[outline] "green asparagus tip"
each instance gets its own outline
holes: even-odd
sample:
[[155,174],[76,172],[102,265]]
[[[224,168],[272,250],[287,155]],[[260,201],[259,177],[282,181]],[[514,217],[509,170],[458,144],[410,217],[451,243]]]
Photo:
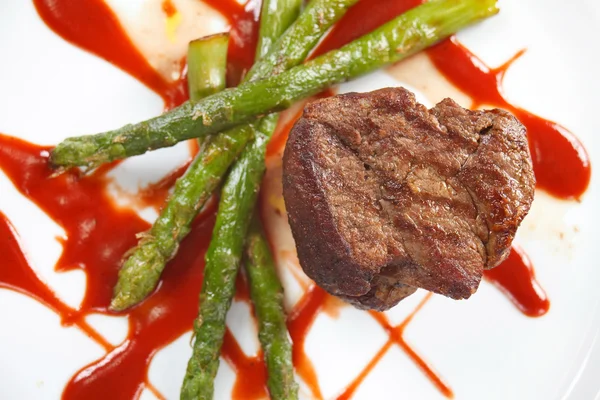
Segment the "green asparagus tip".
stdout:
[[[49,159],[49,164],[52,169],[57,170],[61,169],[65,166],[73,166],[81,164],[80,160],[84,157],[89,157],[87,155],[89,150],[88,146],[81,146],[80,142],[72,139],[73,138],[68,138],[60,143],[51,151]],[[89,147],[95,147],[95,145]]]
[[114,290],[114,294],[110,304],[109,309],[116,312],[125,310],[139,303],[151,294],[155,289],[161,273],[167,261],[161,252],[158,245],[154,240],[146,239],[146,241],[141,241],[134,251],[124,263],[119,272],[119,278]]

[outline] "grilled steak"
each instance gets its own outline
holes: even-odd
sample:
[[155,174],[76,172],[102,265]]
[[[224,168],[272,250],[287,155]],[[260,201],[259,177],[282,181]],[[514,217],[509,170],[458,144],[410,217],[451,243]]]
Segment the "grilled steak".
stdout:
[[455,299],[466,299],[477,290],[484,269],[494,267],[505,259],[518,226],[529,210],[533,198],[535,182],[525,129],[515,117],[503,110],[471,111],[463,108],[450,99],[445,99],[430,110],[416,102],[413,94],[402,88],[389,88],[367,93],[350,93],[316,101],[307,105],[301,118],[290,133],[283,160],[283,193],[302,268],[322,288],[360,308],[386,310],[420,287]]

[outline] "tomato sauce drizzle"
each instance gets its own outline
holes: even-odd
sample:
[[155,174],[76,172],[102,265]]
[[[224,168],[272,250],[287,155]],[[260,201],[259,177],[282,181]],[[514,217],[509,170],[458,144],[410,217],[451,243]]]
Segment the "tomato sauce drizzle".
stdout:
[[163,0],[163,1],[161,5],[163,12],[168,16],[166,17],[171,17],[175,15],[177,13],[177,9],[171,0]]
[[32,298],[47,306],[58,314],[61,318],[63,325],[75,325],[106,350],[111,348],[110,343],[94,330],[85,320],[77,318],[73,318],[77,312],[62,302],[46,284],[41,281],[30,266],[18,242],[16,232],[5,215],[0,212],[0,254],[2,254],[4,265],[10,268],[0,268],[0,288],[9,289],[19,292]]
[[[257,399],[267,397],[267,372],[262,350],[259,350],[257,354],[253,355],[246,355],[231,332],[227,327],[221,352],[222,356],[232,368],[236,374],[236,379],[233,386],[232,393],[232,398],[237,399]],[[254,316],[254,308],[250,300],[249,288],[244,272],[237,275],[236,284],[235,300],[245,302],[250,306],[252,314]]]
[[417,354],[403,338],[404,330],[422,308],[431,298],[432,294],[428,293],[409,315],[397,326],[392,326],[389,322],[385,314],[373,311],[368,312],[386,332],[389,338],[386,342],[355,379],[336,400],[349,400],[354,393],[370,372],[383,357],[393,344],[398,345],[425,374],[444,396],[448,398],[453,398],[454,394],[448,384],[434,371],[432,367]]
[[[197,140],[189,140],[188,143],[190,153],[190,157],[157,181],[149,183],[143,187],[139,187],[137,191],[134,195],[125,191],[118,187],[116,188],[122,196],[126,197],[130,200],[131,204],[135,205],[140,209],[147,207],[152,207],[158,211],[162,208],[164,202],[178,178],[184,175],[196,155],[199,151],[199,144]],[[118,161],[100,166],[99,168],[104,168],[113,169],[116,163],[123,160]]]
[[428,293],[408,317],[402,323],[397,326],[392,326],[389,322],[385,314],[381,313],[371,312],[371,314],[377,321],[388,333],[389,337],[389,341],[394,343],[401,347],[412,360],[424,373],[444,396],[452,399],[453,393],[451,389],[448,385],[432,367],[417,354],[403,338],[404,331],[413,318],[432,297],[432,293]]
[[187,99],[187,84],[183,81],[169,82],[153,69],[144,57],[131,41],[116,17],[103,0],[79,0],[75,1],[57,0],[34,0],[34,4],[40,16],[49,28],[67,41],[104,59],[133,76],[163,98],[167,109],[173,108]]
[[298,374],[309,388],[315,398],[322,399],[322,395],[319,387],[317,375],[311,361],[305,352],[304,345],[307,335],[318,314],[321,310],[325,302],[328,295],[324,290],[317,286],[312,286],[298,302],[295,308],[288,317],[288,321],[287,325],[293,344],[293,352],[292,350],[293,363]]
[[484,278],[503,292],[522,313],[530,317],[537,317],[545,315],[548,311],[550,306],[550,302],[545,292],[536,279],[533,267],[531,261],[525,252],[517,246],[513,246],[509,257],[499,266],[484,272]]
[[160,210],[171,189],[178,178],[184,174],[191,163],[191,160],[183,163],[174,169],[158,181],[150,183],[137,191],[133,197],[131,195],[133,204],[137,204],[141,208],[145,206],[150,206],[157,210]]
[[245,354],[229,329],[227,329],[224,338],[222,350],[222,356],[232,367],[236,374],[236,380],[232,392],[232,398],[237,399],[261,399],[267,397],[267,374],[266,365],[263,358],[262,352],[253,356],[249,356]]
[[[0,213],[0,253],[11,268],[0,268],[0,287],[18,291],[38,300],[59,314],[64,325],[75,325],[107,350],[107,355],[79,371],[67,385],[62,398],[102,398],[135,399],[145,387],[161,397],[148,381],[148,365],[156,352],[190,329],[197,311],[197,296],[201,285],[204,256],[214,221],[214,204],[197,219],[191,233],[182,244],[178,254],[165,271],[161,286],[143,303],[124,315],[129,315],[129,332],[126,340],[118,346],[111,345],[85,321],[85,316],[94,313],[112,314],[107,309],[121,258],[126,251],[136,243],[136,234],[147,229],[149,225],[131,210],[118,208],[106,192],[108,169],[101,169],[85,177],[69,172],[51,179],[47,164],[47,149],[0,134],[0,167],[20,192],[35,203],[64,229],[63,252],[56,266],[56,271],[85,270],[89,283],[82,304],[76,309],[67,306],[37,276],[21,250],[15,233],[6,217]],[[453,39],[443,42],[429,53],[437,68],[459,88],[474,98],[475,105],[491,104],[510,109],[525,123],[534,137],[532,149],[539,186],[560,198],[579,198],[588,184],[590,167],[585,150],[566,129],[511,105],[501,96],[501,79],[508,65],[491,70]],[[161,96],[167,110],[187,99],[186,81],[168,82],[152,68],[131,42],[111,10],[102,0],[33,0],[38,12],[47,25],[66,40],[109,61],[138,79]],[[520,249],[514,249],[505,264],[485,274],[486,279],[501,289],[525,315],[540,316],[548,310],[549,302],[535,279],[530,262]],[[422,2],[417,0],[381,0],[376,3],[362,0],[348,12],[313,54],[317,55],[339,47]],[[235,1],[205,1],[222,13],[231,23],[232,37],[229,50],[228,83],[235,85],[252,64],[256,42],[258,13],[256,5],[241,5]],[[304,341],[317,315],[322,311],[329,295],[316,286],[308,290],[289,315],[288,326],[293,343],[293,360],[298,373],[316,398],[322,398],[315,369],[304,351]],[[238,372],[234,388],[234,398],[257,398],[266,394],[266,372],[262,355],[246,356],[229,330],[222,351],[223,358]],[[348,400],[393,343],[399,345],[427,375],[443,395],[451,397],[452,391],[427,363],[420,358],[402,338],[403,330],[431,295],[428,296],[401,325],[392,327],[382,313],[370,313],[388,334],[389,339],[379,352],[338,398]],[[150,204],[160,204],[177,173],[173,173],[148,196]],[[247,302],[247,293],[240,289],[243,284],[238,284],[238,298]],[[278,143],[284,145],[288,123]],[[566,168],[570,171],[571,181],[564,180]]]
[[284,148],[288,138],[290,132],[296,122],[302,115],[302,110],[301,110],[289,120],[284,123],[280,122],[274,132],[272,137],[267,146],[266,153],[266,157],[268,158],[278,153]]
[[[76,324],[93,339],[99,341],[108,351],[106,355],[77,373],[67,385],[63,394],[64,399],[87,398],[105,398],[132,399],[147,385],[147,368],[154,353],[189,330],[197,313],[197,297],[201,285],[205,251],[207,247],[214,219],[214,208],[206,210],[198,219],[191,233],[182,244],[178,253],[165,272],[162,283],[154,294],[143,303],[129,312],[129,331],[127,339],[117,347],[97,340],[98,335],[92,328],[86,329],[84,317],[92,313],[112,314],[107,309],[123,254],[136,243],[136,235],[150,226],[131,210],[117,208],[106,191],[106,177],[97,173],[82,178],[72,171],[50,179],[51,172],[47,166],[47,149],[5,136],[0,135],[0,167],[20,192],[34,202],[65,230],[67,238],[62,240],[63,252],[56,266],[57,272],[83,268],[87,276],[87,287],[83,301],[78,309],[71,309],[59,302],[50,289],[39,281],[20,252],[16,239],[3,239],[2,246],[10,245],[10,253],[18,255],[12,267],[16,269],[9,275],[1,274],[2,286],[20,290],[40,299],[60,314],[65,325]],[[12,232],[5,228],[2,233],[7,235]]]

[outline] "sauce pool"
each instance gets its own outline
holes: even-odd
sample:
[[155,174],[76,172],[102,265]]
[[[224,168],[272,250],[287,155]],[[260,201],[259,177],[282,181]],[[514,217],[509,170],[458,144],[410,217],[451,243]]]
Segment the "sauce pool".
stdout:
[[[136,399],[145,388],[163,398],[148,380],[148,366],[156,352],[190,330],[197,312],[197,298],[201,285],[205,253],[214,221],[215,202],[197,218],[191,233],[183,242],[177,255],[165,270],[161,285],[146,301],[129,311],[129,332],[126,340],[118,346],[110,344],[84,320],[91,313],[113,314],[107,308],[123,254],[137,242],[136,235],[150,226],[133,211],[117,207],[106,191],[108,166],[83,177],[72,171],[53,178],[47,166],[47,149],[0,134],[0,167],[20,192],[36,204],[64,229],[63,252],[56,266],[56,271],[85,270],[88,284],[82,304],[76,309],[67,306],[37,277],[20,248],[16,233],[5,216],[0,212],[0,252],[12,268],[0,268],[0,287],[17,291],[36,299],[60,315],[64,325],[75,325],[106,350],[106,354],[74,375],[63,391],[63,399]],[[528,128],[538,186],[559,198],[579,199],[589,184],[591,167],[586,152],[576,138],[564,128],[510,104],[501,95],[501,80],[509,64],[496,69],[489,68],[452,38],[443,42],[428,52],[436,67],[455,85],[474,99],[474,105],[490,104],[506,108],[515,113]],[[110,8],[101,0],[33,0],[38,12],[48,26],[66,40],[114,64],[145,84],[164,99],[167,110],[188,99],[185,79],[169,82],[153,69],[132,43]],[[548,299],[536,280],[529,260],[521,249],[514,249],[504,265],[485,273],[485,278],[499,288],[526,316],[541,316],[549,309]],[[228,65],[228,85],[236,85],[253,63],[258,31],[258,2],[243,5],[234,0],[205,1],[223,14],[232,25]],[[360,0],[340,21],[314,52],[313,56],[335,49],[419,4],[420,0]],[[288,317],[288,327],[293,343],[293,359],[296,370],[315,398],[322,398],[316,372],[304,349],[304,341],[316,318],[323,311],[329,295],[317,287],[311,287]],[[398,326],[391,326],[383,313],[370,313],[388,334],[388,341],[337,399],[349,399],[391,346],[399,345],[445,397],[453,397],[451,388],[403,339],[404,329],[429,298],[429,294],[407,319]],[[228,330],[221,354],[237,373],[233,394],[239,400],[266,396],[266,371],[262,354],[247,356],[232,335]],[[157,207],[162,204],[172,182],[184,171],[184,166],[146,191],[140,200]],[[279,128],[281,134],[268,148],[272,155],[282,146],[293,123]],[[243,282],[238,284],[238,300],[249,301]],[[165,14],[176,12],[170,0],[161,3]]]
[[514,245],[509,256],[499,267],[484,271],[484,279],[491,283],[507,296],[518,309],[524,314],[531,317],[537,317],[545,315],[548,311],[550,307],[550,302],[545,292],[536,279],[533,267],[531,261],[525,252],[517,246]]

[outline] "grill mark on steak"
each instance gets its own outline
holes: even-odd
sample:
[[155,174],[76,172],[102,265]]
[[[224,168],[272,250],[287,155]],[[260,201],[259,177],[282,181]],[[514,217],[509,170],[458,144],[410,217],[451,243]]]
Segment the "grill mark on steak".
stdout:
[[[489,240],[489,226],[487,226],[487,222],[486,220],[486,225],[488,229],[486,232],[487,233],[485,239],[481,237],[478,233],[474,231],[475,235],[480,241],[484,253],[483,257],[487,260],[489,257],[487,249],[487,245]],[[477,205],[474,198],[473,194],[469,188],[466,188],[466,192],[468,193],[469,197],[474,208],[477,209]],[[479,218],[479,214],[478,217],[476,218]]]
[[361,308],[387,309],[415,291],[419,287],[457,299],[467,298],[477,289],[484,269],[494,267],[506,256],[517,227],[529,209],[533,196],[534,180],[524,127],[507,112],[499,110],[483,111],[465,110],[448,98],[429,110],[417,103],[411,93],[402,88],[388,88],[365,94],[352,93],[317,101],[307,105],[302,116],[291,132],[284,156],[284,197],[301,264],[306,273],[326,290]]
[[[489,123],[482,127],[479,134],[476,145],[461,163],[455,174],[444,182],[447,186],[452,187],[452,185],[448,184],[448,180],[456,177],[472,155],[476,153],[481,142],[481,135],[490,131],[492,122],[490,120]],[[402,269],[406,268],[406,260],[403,260],[403,265],[397,266],[392,263],[382,268],[388,270],[384,275],[392,276],[402,272]],[[430,201],[440,203],[449,203],[451,199],[433,194],[425,194],[421,196],[421,200]],[[422,269],[419,264],[414,262],[413,257],[410,253],[410,247],[406,247],[404,238],[400,237],[401,244],[406,250],[410,267],[421,270],[421,274],[425,273]],[[416,166],[412,160],[408,164],[408,169],[405,176],[400,179],[400,185],[407,185],[410,176],[414,174]],[[366,176],[368,169],[373,174],[375,169],[371,167],[368,160],[357,150],[350,148],[357,158],[366,166],[365,171]],[[394,217],[389,213],[390,208],[386,207],[382,207],[383,212],[387,218],[382,219],[385,225],[393,225]],[[435,161],[432,165],[434,171],[445,169],[445,164],[438,165]],[[376,200],[380,204],[384,201],[384,196],[380,185],[379,196]],[[456,208],[464,208],[469,206],[463,203],[456,203],[452,205]],[[476,210],[476,206],[470,193],[469,192],[470,205]],[[487,242],[480,238],[480,241],[487,257],[487,252],[485,249]],[[424,228],[431,228],[431,234],[435,234],[435,226],[424,225]],[[463,270],[458,271],[463,275],[464,279],[468,279],[468,274]],[[470,294],[456,294],[460,296],[468,297]],[[412,220],[414,227],[419,225]],[[440,128],[445,132],[445,127],[441,126]],[[387,172],[383,171],[384,175],[389,175]],[[332,124],[326,123],[330,128]],[[409,119],[411,123],[415,119]],[[370,112],[368,118],[372,117]],[[448,236],[452,236],[451,232]]]

